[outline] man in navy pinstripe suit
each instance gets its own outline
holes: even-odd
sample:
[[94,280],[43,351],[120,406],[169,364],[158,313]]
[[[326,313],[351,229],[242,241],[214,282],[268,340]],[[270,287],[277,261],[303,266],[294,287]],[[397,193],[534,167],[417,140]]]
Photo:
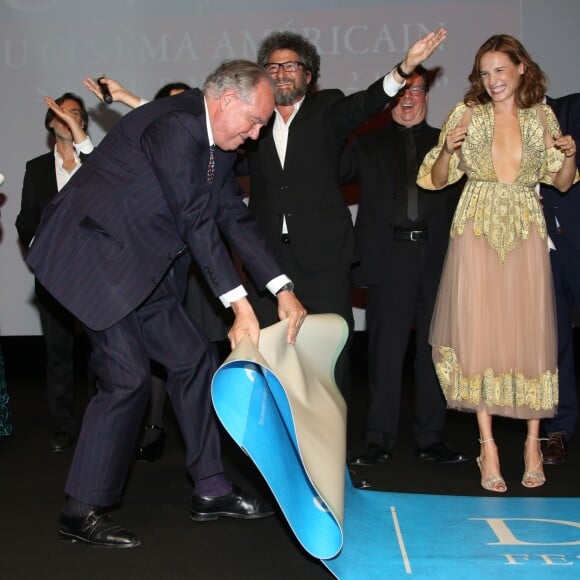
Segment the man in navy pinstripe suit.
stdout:
[[[220,234],[234,247],[257,285],[277,295],[280,319],[288,319],[288,342],[293,343],[306,312],[294,295],[292,282],[282,273],[239,194],[233,170],[235,151],[247,138],[256,139],[261,127],[267,123],[274,109],[273,84],[263,68],[244,60],[221,64],[206,80],[202,90],[193,89],[175,97],[155,101],[133,111],[117,123],[77,173],[47,207],[26,260],[46,289],[84,324],[93,348],[91,367],[97,377],[97,393],[88,405],[66,485],[67,500],[61,513],[59,534],[69,540],[118,548],[138,546],[141,540],[111,519],[106,508],[119,503],[149,392],[149,359],[156,360],[167,368],[167,389],[185,440],[187,468],[195,485],[189,512],[193,519],[203,521],[225,516],[249,519],[271,515],[273,509],[265,502],[245,494],[226,479],[220,456],[220,442],[211,405],[210,384],[214,368],[206,339],[185,313],[181,303],[191,253],[215,295],[234,311],[235,319],[228,336],[233,347],[247,335],[256,344],[260,328]],[[207,172],[212,156],[216,172]]]

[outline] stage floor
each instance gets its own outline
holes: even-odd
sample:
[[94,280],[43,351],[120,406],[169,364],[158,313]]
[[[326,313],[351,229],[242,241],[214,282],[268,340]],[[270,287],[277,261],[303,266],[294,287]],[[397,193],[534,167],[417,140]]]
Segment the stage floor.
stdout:
[[[99,580],[265,579],[288,580],[331,579],[333,573],[299,546],[281,514],[253,522],[225,520],[201,524],[190,520],[187,512],[191,486],[185,474],[181,438],[167,406],[168,440],[162,460],[151,464],[136,463],[132,467],[123,503],[114,517],[142,537],[142,547],[132,550],[102,550],[61,542],[55,530],[71,453],[51,454],[47,449],[51,434],[35,340],[22,351],[32,362],[24,368],[17,366],[9,339],[1,338],[7,367],[14,422],[14,436],[0,442],[0,501],[2,520],[0,531],[0,576],[7,580]],[[481,489],[474,459],[478,451],[475,417],[449,412],[446,441],[469,456],[471,461],[455,465],[441,465],[417,461],[412,436],[412,389],[407,378],[398,443],[391,460],[379,466],[357,470],[381,493],[354,491],[355,500],[370,504],[369,520],[380,524],[376,539],[382,539],[390,555],[360,553],[358,560],[359,578],[369,580],[376,561],[385,565],[385,578],[466,578],[553,578],[571,578],[580,575],[580,443],[571,448],[566,464],[546,467],[547,485],[532,491],[522,487],[524,423],[506,420],[496,420],[496,438],[501,449],[502,471],[510,489],[500,498]],[[366,374],[364,368],[364,340],[359,336],[353,349],[353,389],[349,411],[349,451],[361,451],[366,399]],[[237,483],[254,492],[269,494],[259,475],[244,454],[226,438],[223,457],[229,474]]]

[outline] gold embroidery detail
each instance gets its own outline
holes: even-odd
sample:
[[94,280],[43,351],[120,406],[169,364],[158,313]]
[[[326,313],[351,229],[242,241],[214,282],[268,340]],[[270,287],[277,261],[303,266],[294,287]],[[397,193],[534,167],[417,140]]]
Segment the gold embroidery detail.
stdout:
[[439,347],[440,358],[435,366],[438,378],[447,401],[453,407],[497,407],[528,408],[534,411],[551,411],[557,407],[558,401],[558,370],[552,371],[548,370],[538,377],[526,379],[521,372],[516,370],[496,376],[492,369],[486,369],[483,375],[464,376],[456,354],[452,347]]
[[551,144],[551,135],[561,132],[556,119],[549,106],[541,105],[527,109],[520,109],[518,114],[522,141],[522,156],[519,171],[514,183],[509,184],[499,183],[493,166],[492,147],[494,124],[494,111],[491,103],[469,109],[461,102],[449,115],[442,128],[438,145],[427,154],[419,171],[418,182],[421,186],[430,188],[430,171],[443,146],[447,132],[469,117],[468,132],[459,154],[451,157],[448,183],[455,183],[466,173],[468,179],[455,213],[450,236],[462,235],[467,221],[472,222],[475,235],[486,238],[491,247],[495,249],[502,264],[519,239],[528,239],[531,224],[535,224],[542,239],[546,239],[546,227],[541,206],[536,191],[536,183],[541,182],[552,184],[550,173],[560,171],[564,158],[563,154],[547,144]]
[[477,181],[469,181],[459,202],[455,214],[452,226],[451,237],[463,234],[466,222],[473,219],[474,234],[478,237],[484,236],[492,248],[497,251],[499,258],[502,263],[506,260],[508,253],[513,250],[518,240],[528,238],[531,223],[535,224],[541,239],[546,239],[546,227],[542,211],[534,187],[527,187],[516,184],[509,185],[496,183],[492,189],[488,183]]

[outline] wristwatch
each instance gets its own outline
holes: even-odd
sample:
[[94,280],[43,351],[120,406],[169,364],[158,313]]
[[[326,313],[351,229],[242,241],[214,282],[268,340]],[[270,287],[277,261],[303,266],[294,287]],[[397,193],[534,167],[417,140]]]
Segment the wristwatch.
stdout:
[[413,75],[413,71],[409,73],[405,73],[401,67],[403,60],[396,65],[396,70],[399,75],[404,79],[408,79],[409,78]]
[[294,290],[294,284],[292,281],[288,281],[290,282],[285,283],[276,293],[277,296],[280,292],[285,291],[293,292]]

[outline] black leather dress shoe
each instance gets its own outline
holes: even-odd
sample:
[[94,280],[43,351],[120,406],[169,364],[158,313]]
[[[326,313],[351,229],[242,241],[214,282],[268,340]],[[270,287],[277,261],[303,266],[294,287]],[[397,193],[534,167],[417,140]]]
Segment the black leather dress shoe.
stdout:
[[242,519],[255,519],[264,518],[272,515],[274,511],[273,507],[266,501],[246,495],[242,490],[234,486],[231,492],[227,495],[215,497],[197,495],[193,493],[190,504],[190,517],[196,521],[208,521],[215,520],[220,517],[228,517]]
[[148,425],[144,428],[147,430],[155,430],[157,433],[157,438],[147,444],[140,446],[137,451],[136,456],[137,461],[144,462],[154,462],[161,458],[166,440],[166,432],[164,428],[156,425]]
[[68,433],[61,431],[56,431],[50,441],[50,452],[63,452],[71,447],[73,442],[71,437]]
[[355,473],[353,469],[349,468],[349,473],[352,485],[358,489],[371,489],[371,485],[369,481],[360,477],[359,475]]
[[431,461],[441,463],[456,463],[463,462],[468,460],[464,454],[455,451],[449,448],[444,442],[440,441],[425,448],[417,450],[417,454],[418,458],[425,461]]
[[543,448],[543,464],[554,465],[565,463],[567,452],[566,443],[564,438],[567,433],[563,431],[559,432],[548,433],[548,440]]
[[138,537],[128,530],[113,521],[109,515],[93,510],[86,515],[81,517],[75,517],[61,514],[60,519],[59,535],[68,541],[77,542],[77,541],[91,546],[113,548],[130,548],[139,546],[141,542]]
[[378,444],[370,443],[362,454],[353,458],[349,462],[349,466],[371,466],[383,463],[389,459],[391,455],[389,451],[388,451]]

